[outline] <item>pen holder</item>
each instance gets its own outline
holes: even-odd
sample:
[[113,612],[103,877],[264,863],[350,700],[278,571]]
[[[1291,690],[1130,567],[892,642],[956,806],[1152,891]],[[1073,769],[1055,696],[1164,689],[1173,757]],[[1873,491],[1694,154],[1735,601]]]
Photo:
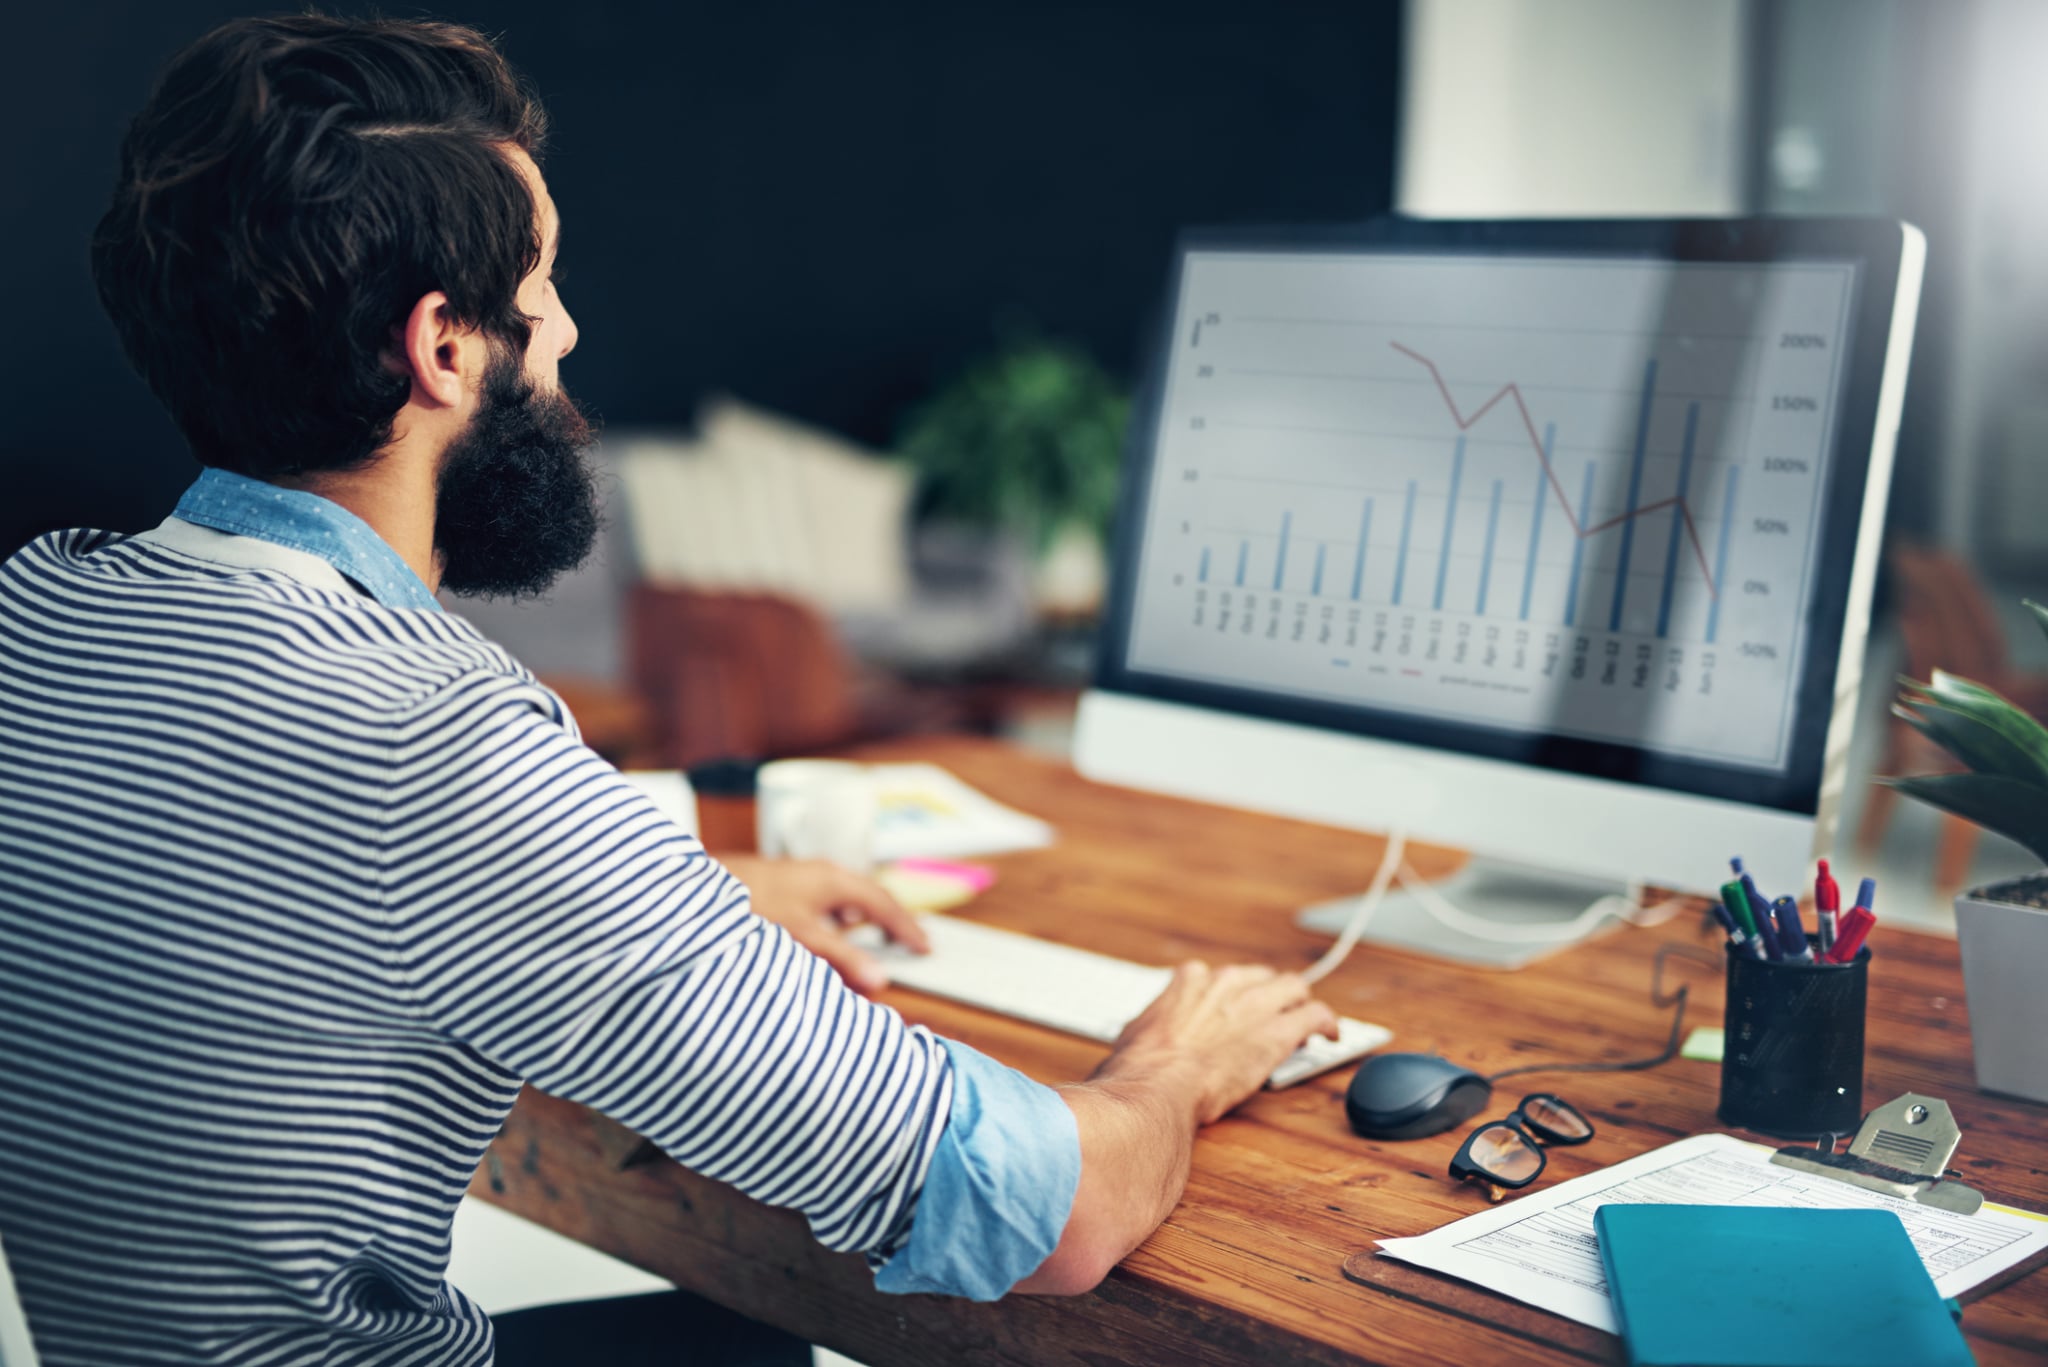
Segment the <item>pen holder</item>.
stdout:
[[[1847,966],[1759,960],[1731,951],[1728,956],[1719,1119],[1724,1123],[1786,1138],[1807,1139],[1826,1133],[1852,1134],[1860,1125],[1865,1012],[1870,951],[1865,946]],[[1818,941],[1809,936],[1809,945],[1818,953]]]

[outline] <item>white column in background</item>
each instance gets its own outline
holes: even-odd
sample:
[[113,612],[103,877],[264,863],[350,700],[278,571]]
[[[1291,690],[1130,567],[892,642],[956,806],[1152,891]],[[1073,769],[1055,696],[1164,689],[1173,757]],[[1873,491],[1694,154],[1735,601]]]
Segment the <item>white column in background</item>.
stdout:
[[1436,217],[1725,215],[1743,211],[1745,5],[1739,0],[1408,0],[1396,202],[1401,212]]

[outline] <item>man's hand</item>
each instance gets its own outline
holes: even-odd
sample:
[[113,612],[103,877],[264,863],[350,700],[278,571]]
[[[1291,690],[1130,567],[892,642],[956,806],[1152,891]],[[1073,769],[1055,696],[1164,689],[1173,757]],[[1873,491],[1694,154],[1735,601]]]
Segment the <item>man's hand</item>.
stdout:
[[1312,998],[1302,977],[1244,964],[1215,969],[1195,961],[1181,966],[1159,998],[1124,1029],[1111,1055],[1087,1083],[1060,1089],[1076,1119],[1083,1159],[1080,1182],[1062,1238],[1045,1263],[1015,1289],[1034,1293],[1075,1294],[1091,1289],[1169,1215],[1185,1187],[1196,1129],[1219,1118],[1262,1086],[1274,1067],[1315,1032],[1336,1036],[1336,1017],[1328,1006]]
[[1096,1079],[1159,1081],[1191,1102],[1196,1126],[1210,1124],[1258,1090],[1275,1067],[1315,1032],[1337,1038],[1336,1013],[1313,997],[1305,979],[1260,965],[1234,965],[1216,969],[1196,960],[1181,965],[1160,997],[1123,1030],[1110,1057],[1095,1074]]
[[923,954],[930,945],[915,918],[876,882],[823,860],[800,861],[767,859],[756,856],[720,857],[726,868],[749,888],[754,912],[784,928],[798,942],[827,961],[851,987],[870,996],[888,985],[887,973],[872,956],[846,940],[845,929],[864,923],[876,923],[890,939]]

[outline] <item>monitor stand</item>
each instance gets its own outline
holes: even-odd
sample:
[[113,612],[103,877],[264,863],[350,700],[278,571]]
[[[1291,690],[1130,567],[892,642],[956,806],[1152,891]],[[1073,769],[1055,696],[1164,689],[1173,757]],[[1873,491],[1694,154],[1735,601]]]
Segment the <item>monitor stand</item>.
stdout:
[[[1457,874],[1433,882],[1445,898],[1472,916],[1497,925],[1527,927],[1566,926],[1600,898],[1626,892],[1617,884],[1473,858]],[[1621,926],[1620,918],[1606,917],[1580,933],[1544,941],[1492,941],[1445,924],[1396,882],[1373,912],[1360,941],[1481,967],[1516,969]],[[1360,898],[1351,896],[1307,907],[1295,915],[1297,926],[1333,937],[1342,932]]]

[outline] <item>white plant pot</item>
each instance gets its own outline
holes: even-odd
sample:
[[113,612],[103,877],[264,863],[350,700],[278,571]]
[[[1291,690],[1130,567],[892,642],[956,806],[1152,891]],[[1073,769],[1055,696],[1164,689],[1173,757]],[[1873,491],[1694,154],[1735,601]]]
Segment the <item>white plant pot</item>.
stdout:
[[2048,905],[2030,905],[2036,901],[2048,903],[2048,871],[2031,877],[1971,890],[1958,896],[1954,905],[1978,1085],[1982,1090],[2048,1103],[2048,968]]

